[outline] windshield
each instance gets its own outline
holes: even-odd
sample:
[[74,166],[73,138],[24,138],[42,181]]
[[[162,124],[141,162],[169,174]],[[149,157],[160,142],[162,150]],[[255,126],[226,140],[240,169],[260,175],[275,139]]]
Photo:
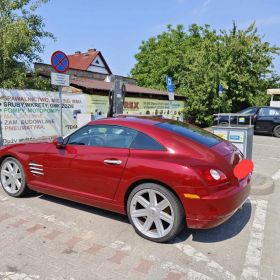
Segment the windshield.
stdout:
[[190,124],[177,121],[169,121],[171,122],[166,122],[155,124],[159,127],[175,133],[180,135],[184,137],[199,143],[207,147],[210,147],[215,145],[222,141],[219,137],[207,131]]

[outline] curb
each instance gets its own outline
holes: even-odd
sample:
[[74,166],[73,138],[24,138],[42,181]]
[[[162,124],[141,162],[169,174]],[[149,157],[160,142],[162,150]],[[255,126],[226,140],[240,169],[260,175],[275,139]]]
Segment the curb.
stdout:
[[257,173],[253,173],[253,175],[251,183],[251,194],[254,195],[267,195],[273,193],[274,187],[274,180],[271,178],[267,176],[262,175]]

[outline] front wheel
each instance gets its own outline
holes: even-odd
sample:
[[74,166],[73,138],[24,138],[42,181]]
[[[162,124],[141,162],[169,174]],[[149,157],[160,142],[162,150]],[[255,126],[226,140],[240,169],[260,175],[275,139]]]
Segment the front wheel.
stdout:
[[12,157],[8,157],[2,162],[0,170],[1,176],[1,184],[5,192],[9,194],[10,196],[17,197],[23,196],[28,190],[26,184],[25,174],[21,164],[19,161]]
[[163,186],[153,183],[144,183],[133,189],[129,196],[127,203],[127,209],[129,220],[137,233],[146,239],[156,242],[165,242],[171,240],[178,235],[185,225],[185,215],[183,207],[180,201],[173,193]]
[[275,127],[273,131],[274,136],[278,137],[279,139],[280,137],[280,125],[279,125]]

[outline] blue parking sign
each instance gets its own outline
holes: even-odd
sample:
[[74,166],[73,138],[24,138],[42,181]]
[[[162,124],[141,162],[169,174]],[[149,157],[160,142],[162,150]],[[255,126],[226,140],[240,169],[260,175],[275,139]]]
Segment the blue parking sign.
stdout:
[[167,87],[173,84],[172,81],[172,77],[168,76],[167,75],[166,82]]
[[223,89],[224,89],[222,84],[219,84],[219,91],[218,89],[219,94],[222,94],[223,93]]
[[175,88],[173,84],[169,85],[168,84],[167,90],[168,88],[168,92],[175,92]]

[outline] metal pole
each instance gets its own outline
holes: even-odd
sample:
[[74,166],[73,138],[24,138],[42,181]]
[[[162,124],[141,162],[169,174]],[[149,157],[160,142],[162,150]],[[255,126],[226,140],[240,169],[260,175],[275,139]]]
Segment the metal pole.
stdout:
[[62,86],[59,86],[59,91],[60,107],[60,135],[62,138],[63,134],[63,120],[62,107],[63,103],[62,105]]

